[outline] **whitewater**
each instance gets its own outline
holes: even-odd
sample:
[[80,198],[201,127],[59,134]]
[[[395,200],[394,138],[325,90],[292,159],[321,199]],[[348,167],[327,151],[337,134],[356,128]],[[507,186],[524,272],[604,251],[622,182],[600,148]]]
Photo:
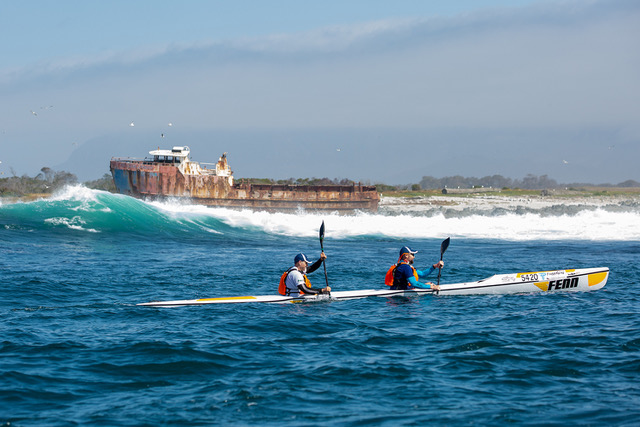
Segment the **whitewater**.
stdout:
[[166,230],[178,230],[187,227],[210,233],[219,233],[227,226],[233,229],[259,231],[278,236],[312,237],[317,233],[318,224],[324,220],[328,224],[327,237],[341,239],[369,236],[424,239],[447,237],[478,239],[497,239],[515,241],[544,240],[612,240],[633,241],[640,240],[640,200],[608,200],[600,198],[564,202],[556,199],[546,202],[497,197],[444,199],[458,205],[433,205],[428,202],[391,198],[383,199],[379,214],[357,212],[352,215],[341,215],[337,213],[314,213],[301,210],[295,213],[271,213],[208,207],[176,201],[154,202],[148,203],[128,197],[75,186],[66,188],[52,197],[25,204],[21,203],[3,206],[6,213],[33,215],[30,211],[37,211],[42,221],[52,227],[66,227],[80,231],[99,232],[145,228],[149,222]]
[[[49,426],[86,425],[500,425],[637,425],[640,415],[640,257],[639,202],[635,198],[519,199],[502,197],[383,199],[378,213],[331,214],[300,211],[286,214],[212,208],[170,201],[154,203],[73,185],[48,198],[27,202],[3,199],[0,206],[0,425]],[[405,244],[417,250],[416,266],[423,269],[439,259],[441,240],[451,236],[440,283],[475,281],[496,274],[576,268],[609,267],[608,285],[598,291],[485,296],[425,296],[418,298],[374,298],[306,304],[239,304],[161,309],[135,306],[148,301],[275,294],[279,278],[300,251],[313,260],[320,256],[319,228],[324,220],[327,279],[321,268],[309,276],[314,286],[327,281],[334,290],[382,289],[385,273]]]

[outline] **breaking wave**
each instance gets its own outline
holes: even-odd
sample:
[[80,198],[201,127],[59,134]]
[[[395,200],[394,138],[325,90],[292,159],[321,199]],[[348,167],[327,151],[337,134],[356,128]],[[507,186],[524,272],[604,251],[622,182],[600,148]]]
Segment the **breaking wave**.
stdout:
[[447,204],[432,205],[424,201],[412,202],[384,201],[378,214],[358,213],[351,215],[299,211],[295,213],[271,213],[208,207],[173,201],[159,202],[147,202],[125,196],[86,188],[82,186],[72,186],[48,198],[32,202],[0,203],[0,228],[99,234],[118,233],[145,235],[162,233],[170,237],[214,237],[251,238],[255,235],[277,237],[302,237],[317,236],[320,223],[326,221],[326,239],[364,238],[372,236],[403,239],[410,238],[442,238],[448,236],[473,239],[498,239],[516,241],[541,240],[564,240],[631,241],[640,240],[640,209],[637,202],[622,201],[618,203],[596,201],[590,204],[562,203],[543,205],[515,203],[502,199],[475,200],[472,204],[455,205]]

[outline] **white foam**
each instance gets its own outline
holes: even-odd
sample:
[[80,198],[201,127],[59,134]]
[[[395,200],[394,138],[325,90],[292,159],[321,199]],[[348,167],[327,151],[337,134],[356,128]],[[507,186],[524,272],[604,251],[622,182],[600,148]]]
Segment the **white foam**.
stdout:
[[109,194],[99,190],[90,189],[82,185],[78,184],[79,185],[72,185],[66,186],[59,190],[54,193],[49,199],[51,201],[59,201],[68,200],[92,202],[97,202],[97,194],[102,193]]
[[100,231],[90,228],[86,228],[82,227],[87,223],[78,216],[76,216],[70,219],[62,217],[52,218],[45,219],[45,223],[48,223],[56,226],[59,225],[64,225],[70,229],[90,232],[97,233]]
[[[640,212],[636,209],[610,211],[605,208],[607,203],[595,200],[590,209],[583,209],[574,214],[550,215],[535,211],[523,214],[508,210],[502,215],[490,215],[491,209],[505,200],[488,198],[484,201],[476,199],[472,201],[475,214],[450,217],[434,209],[421,215],[403,205],[391,209],[387,208],[388,214],[357,213],[353,215],[344,215],[325,213],[312,213],[301,211],[294,213],[272,213],[209,207],[185,203],[180,200],[145,203],[174,220],[191,222],[207,233],[221,233],[201,223],[201,218],[214,218],[232,227],[250,230],[257,230],[276,235],[302,237],[317,237],[320,224],[325,220],[327,238],[340,239],[363,236],[384,236],[392,238],[443,238],[449,236],[461,238],[496,239],[515,241],[552,240],[640,241]],[[98,195],[103,194],[113,197],[124,197],[78,185],[66,187],[49,200],[73,200],[82,202],[74,211],[97,210],[111,212],[110,208],[98,200]],[[71,228],[85,229],[75,216],[66,223],[58,222]],[[505,203],[514,205],[515,201],[507,199]],[[51,218],[52,223],[61,219]]]
[[610,212],[603,209],[584,210],[574,215],[569,214],[557,216],[534,213],[520,214],[512,213],[496,216],[479,214],[454,218],[449,218],[440,213],[432,216],[414,216],[405,214],[385,215],[362,213],[350,215],[311,213],[272,213],[179,204],[155,203],[155,207],[181,215],[202,215],[215,218],[232,227],[262,231],[277,235],[307,237],[318,236],[319,225],[325,220],[325,237],[339,239],[362,236],[385,236],[395,238],[443,238],[449,236],[462,238],[495,239],[517,241],[540,240],[640,240],[640,212]]
[[[384,236],[392,238],[443,238],[449,236],[462,238],[495,239],[517,241],[540,240],[557,240],[640,241],[640,211],[636,208],[623,207],[622,200],[607,198],[584,198],[579,200],[537,199],[525,200],[501,197],[430,199],[421,200],[384,198],[382,206],[385,214],[357,213],[353,215],[345,215],[299,211],[294,213],[272,213],[209,207],[185,203],[180,200],[144,203],[149,207],[165,215],[171,220],[191,222],[207,233],[221,233],[202,223],[202,218],[214,218],[232,227],[249,230],[257,230],[276,235],[302,237],[317,237],[320,224],[325,220],[327,238],[340,239],[363,236]],[[79,214],[71,219],[53,218],[46,220],[53,224],[86,231],[98,232],[92,229],[85,229],[81,217],[83,211],[111,212],[119,206],[108,201],[114,199],[130,199],[126,196],[90,189],[81,185],[66,186],[47,201],[79,201],[81,205],[70,208]],[[559,204],[569,206],[588,205],[588,209],[578,208],[564,215],[550,215],[543,210]],[[470,209],[471,215],[444,215],[443,210],[458,211]],[[516,212],[517,207],[525,207],[529,209],[526,214]],[[505,214],[493,215],[494,208],[504,209]],[[614,203],[618,209],[606,209]],[[637,199],[629,199],[636,204]]]

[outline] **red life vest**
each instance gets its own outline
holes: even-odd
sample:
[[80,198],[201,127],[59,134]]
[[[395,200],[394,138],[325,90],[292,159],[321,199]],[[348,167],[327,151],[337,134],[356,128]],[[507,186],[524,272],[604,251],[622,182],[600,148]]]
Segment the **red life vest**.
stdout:
[[[285,284],[288,274],[297,268],[295,266],[290,268],[282,274],[280,280],[278,290],[279,294],[285,296],[289,295],[290,291]],[[307,287],[311,288],[311,284],[306,274],[302,273],[304,278],[305,284]]]
[[[398,263],[391,266],[388,270],[385,276],[385,285],[389,286],[393,286],[394,284],[394,273],[396,268],[401,264],[408,264],[407,260],[406,261],[399,262]],[[415,268],[411,265],[410,266],[413,272],[413,274],[416,280],[420,279]]]

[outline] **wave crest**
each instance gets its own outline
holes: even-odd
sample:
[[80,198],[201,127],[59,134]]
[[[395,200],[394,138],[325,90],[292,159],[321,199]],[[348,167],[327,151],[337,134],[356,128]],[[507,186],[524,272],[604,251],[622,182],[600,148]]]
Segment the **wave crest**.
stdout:
[[168,236],[208,238],[212,235],[253,238],[258,234],[279,237],[317,237],[320,223],[326,221],[326,238],[341,239],[367,237],[378,237],[404,239],[417,238],[442,238],[447,236],[472,239],[496,239],[516,241],[539,240],[640,240],[640,230],[636,225],[640,219],[640,209],[636,200],[624,200],[614,203],[595,200],[589,204],[581,202],[560,203],[552,200],[545,204],[501,198],[476,199],[459,204],[445,203],[434,204],[430,201],[405,199],[383,200],[379,214],[358,212],[351,215],[299,211],[295,213],[272,213],[209,207],[185,203],[181,201],[147,202],[126,196],[91,189],[81,186],[71,186],[49,198],[26,203],[5,203],[0,206],[0,224],[6,229],[54,229],[66,228],[75,232],[108,233],[123,233],[153,236],[162,233]]

